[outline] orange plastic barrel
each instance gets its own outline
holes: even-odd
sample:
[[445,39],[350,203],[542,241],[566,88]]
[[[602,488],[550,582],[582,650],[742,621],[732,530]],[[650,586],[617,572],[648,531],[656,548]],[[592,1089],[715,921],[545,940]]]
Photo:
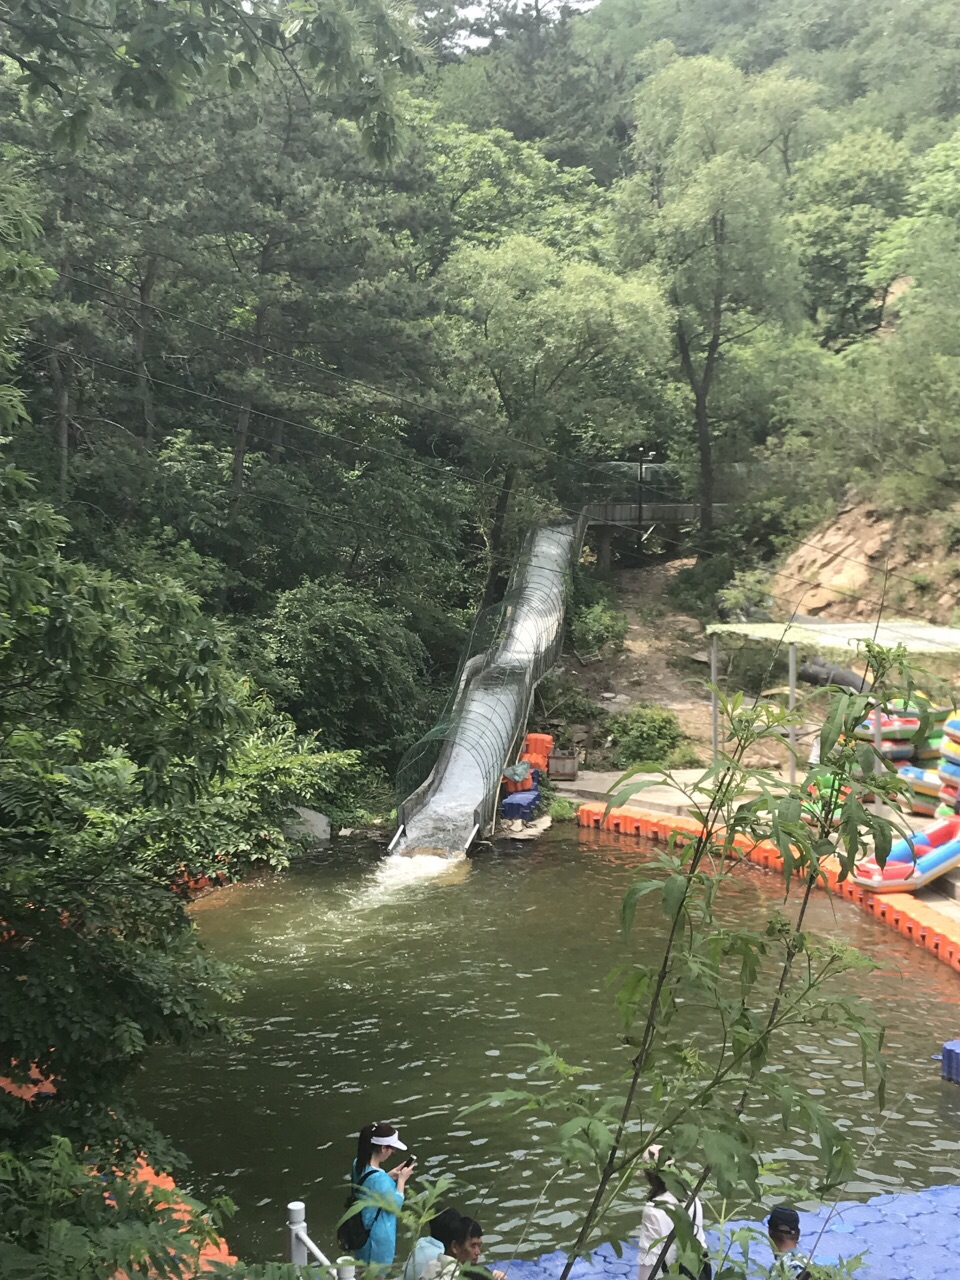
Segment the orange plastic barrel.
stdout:
[[528,733],[525,739],[524,748],[525,752],[546,758],[554,750],[554,737],[548,734]]
[[504,776],[502,780],[503,790],[508,794],[533,790],[533,781],[532,774],[528,773],[526,777],[518,781],[513,780]]

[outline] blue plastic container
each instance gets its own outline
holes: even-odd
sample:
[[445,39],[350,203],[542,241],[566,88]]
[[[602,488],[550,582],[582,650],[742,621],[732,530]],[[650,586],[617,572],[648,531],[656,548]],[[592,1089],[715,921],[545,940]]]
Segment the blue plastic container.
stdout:
[[539,790],[534,789],[527,791],[515,793],[505,796],[501,804],[501,814],[506,819],[530,819],[539,805],[541,798]]
[[941,1070],[942,1079],[955,1083],[960,1083],[960,1040],[952,1040],[944,1044],[942,1049]]

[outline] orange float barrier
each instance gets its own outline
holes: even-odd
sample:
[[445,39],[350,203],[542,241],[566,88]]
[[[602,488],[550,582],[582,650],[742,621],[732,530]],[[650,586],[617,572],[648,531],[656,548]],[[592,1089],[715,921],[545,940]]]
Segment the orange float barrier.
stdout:
[[[142,1182],[156,1190],[169,1193],[157,1198],[172,1209],[173,1216],[183,1223],[182,1231],[187,1231],[191,1212],[171,1176],[157,1172],[141,1157],[127,1175],[131,1182]],[[197,1252],[195,1268],[177,1272],[185,1279],[213,1271],[222,1265],[236,1266],[238,1258],[230,1253],[226,1243],[221,1237],[217,1236],[212,1240],[204,1242]],[[35,1069],[31,1069],[31,1083],[20,1085],[5,1077],[0,1077],[0,1090],[28,1101],[56,1093],[56,1082],[44,1077]],[[114,1280],[128,1280],[128,1273],[126,1269],[115,1274]]]
[[[902,892],[893,899],[865,890],[848,879],[840,880],[840,865],[836,859],[828,859],[821,866],[820,886],[856,905],[960,973],[960,924]],[[578,809],[578,825],[597,829],[604,828],[620,835],[631,835],[649,841],[668,841],[673,837],[684,843],[703,835],[704,825],[690,815],[674,815],[629,807],[607,810],[604,802],[583,802]],[[783,862],[777,845],[768,840],[755,841],[746,833],[738,832],[722,846],[731,858],[741,853],[751,863],[782,874]]]
[[601,827],[606,806],[599,802],[585,802],[578,808],[578,824],[582,826]]

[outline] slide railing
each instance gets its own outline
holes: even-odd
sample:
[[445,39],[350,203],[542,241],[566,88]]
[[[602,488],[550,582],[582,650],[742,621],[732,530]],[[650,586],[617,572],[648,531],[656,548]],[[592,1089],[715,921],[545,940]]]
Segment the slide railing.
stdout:
[[398,829],[390,846],[393,854],[463,855],[477,835],[492,827],[503,769],[517,757],[537,683],[556,661],[562,642],[564,615],[571,574],[580,553],[586,522],[585,514],[577,521],[541,527],[528,534],[503,603],[477,616],[446,709],[438,724],[404,758],[398,776],[398,791],[405,797],[398,810]]

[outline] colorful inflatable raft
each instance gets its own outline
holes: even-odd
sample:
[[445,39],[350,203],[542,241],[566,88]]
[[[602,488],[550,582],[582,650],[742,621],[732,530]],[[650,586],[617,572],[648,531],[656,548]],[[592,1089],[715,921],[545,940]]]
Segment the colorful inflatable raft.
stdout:
[[[884,740],[895,741],[911,739],[919,732],[921,725],[919,717],[907,715],[893,715],[881,714],[880,719],[881,736]],[[873,742],[875,734],[876,713],[874,710],[856,728],[855,737]]]
[[914,832],[910,837],[894,842],[885,865],[881,868],[875,859],[871,858],[859,864],[851,878],[856,885],[883,893],[903,891],[912,893],[960,864],[960,817],[956,816],[937,823],[925,832]]
[[913,813],[931,817],[935,815],[938,801],[941,797],[942,784],[937,771],[909,764],[902,764],[898,766],[899,775],[909,784],[909,791],[906,798]]

